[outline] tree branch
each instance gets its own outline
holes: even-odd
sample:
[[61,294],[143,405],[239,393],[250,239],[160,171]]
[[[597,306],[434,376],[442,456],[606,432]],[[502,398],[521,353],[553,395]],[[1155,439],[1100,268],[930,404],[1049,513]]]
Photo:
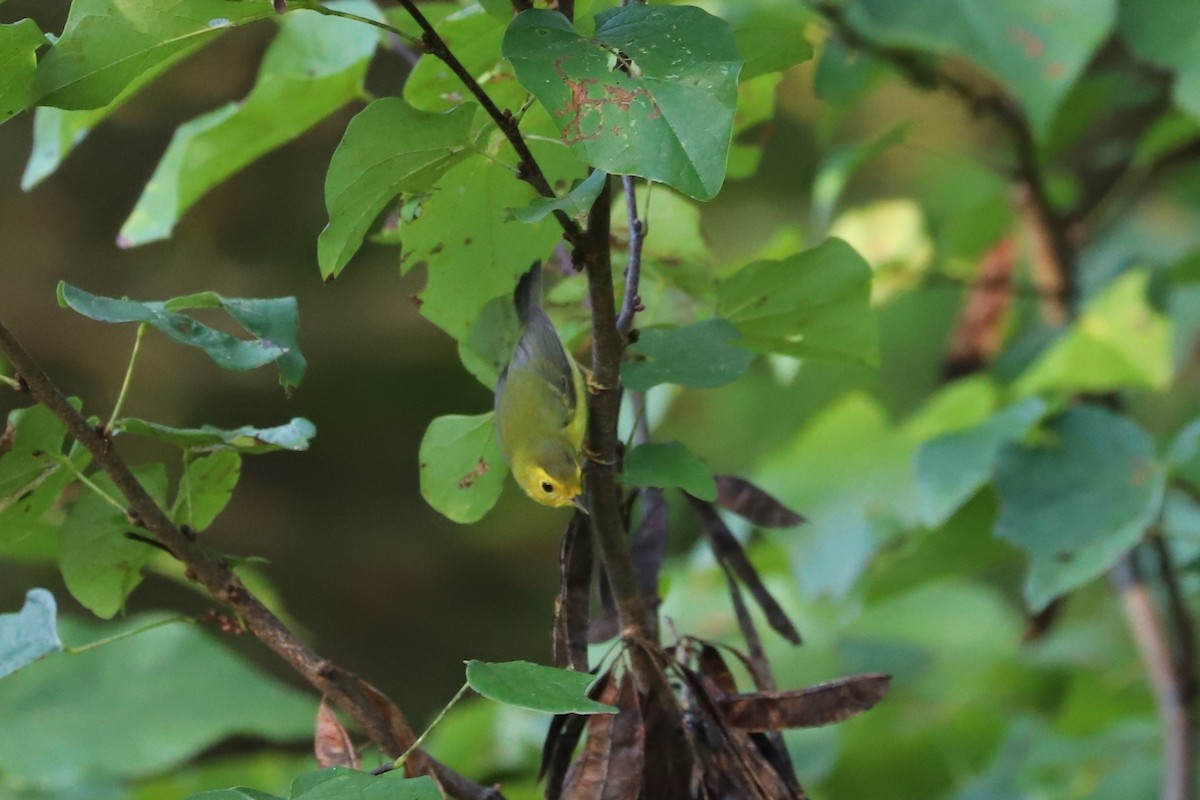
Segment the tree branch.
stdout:
[[[500,109],[456,56],[412,0],[398,0],[399,4],[406,10],[422,30],[422,43],[427,51],[444,62],[488,113],[514,148],[520,160],[518,167],[518,177],[531,185],[544,197],[553,198],[557,196],[520,131],[516,120],[510,111]],[[553,213],[563,230],[564,236],[572,245],[577,246],[581,232],[576,222],[561,209],[556,209]]]
[[1164,741],[1164,774],[1160,800],[1192,800],[1195,796],[1195,774],[1193,730],[1182,677],[1173,665],[1169,647],[1162,623],[1154,607],[1135,560],[1135,555],[1131,551],[1110,573],[1111,580],[1120,597],[1130,630],[1145,666],[1158,707]]
[[[185,566],[187,577],[202,584],[214,598],[228,605],[244,622],[248,629],[321,693],[337,704],[383,752],[395,759],[413,745],[416,737],[393,704],[390,714],[369,697],[363,683],[354,674],[323,658],[305,644],[244,585],[229,567],[225,559],[211,554],[180,528],[148,494],[112,446],[112,441],[101,434],[73,407],[8,329],[0,322],[0,352],[18,374],[34,400],[49,409],[64,425],[69,435],[87,449],[95,462],[110,478],[129,505],[129,514],[149,532],[147,539],[157,543]],[[424,754],[418,763],[434,774],[451,795],[462,800],[504,800],[498,791],[475,783]]]

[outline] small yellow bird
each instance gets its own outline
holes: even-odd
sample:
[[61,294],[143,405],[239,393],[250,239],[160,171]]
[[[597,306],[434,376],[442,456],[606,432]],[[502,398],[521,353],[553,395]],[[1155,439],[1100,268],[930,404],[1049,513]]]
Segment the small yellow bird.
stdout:
[[587,511],[582,496],[581,457],[587,424],[587,398],[585,382],[580,368],[571,355],[541,305],[541,265],[537,262],[520,280],[514,294],[514,301],[521,324],[521,333],[508,364],[500,376],[495,391],[495,415],[497,435],[501,448],[515,478],[526,494],[539,503],[553,507],[572,505]]

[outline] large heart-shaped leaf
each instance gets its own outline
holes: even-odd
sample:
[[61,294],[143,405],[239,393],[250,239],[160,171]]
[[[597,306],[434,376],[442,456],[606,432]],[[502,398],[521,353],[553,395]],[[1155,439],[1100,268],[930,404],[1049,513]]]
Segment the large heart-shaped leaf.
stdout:
[[742,65],[729,24],[696,7],[633,4],[597,14],[595,36],[586,39],[558,12],[531,10],[520,13],[510,25],[503,43],[503,54],[513,63],[518,79],[551,114],[564,140],[593,166],[615,174],[632,174],[668,184],[698,199],[712,199],[723,184],[737,99],[737,78]]

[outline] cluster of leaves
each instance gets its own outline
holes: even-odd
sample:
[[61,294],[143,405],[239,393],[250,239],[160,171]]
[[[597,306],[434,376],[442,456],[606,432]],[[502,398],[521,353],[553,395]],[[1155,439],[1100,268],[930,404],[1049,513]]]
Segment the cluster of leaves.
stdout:
[[[1200,557],[1200,424],[1193,422],[1200,207],[1186,157],[1200,137],[1200,60],[1188,45],[1200,13],[1182,0],[899,4],[881,0],[814,2],[818,11],[770,2],[620,7],[579,1],[576,24],[541,8],[514,17],[509,3],[422,4],[437,34],[499,107],[510,110],[556,197],[545,197],[515,177],[524,171],[497,120],[467,100],[463,84],[432,51],[421,54],[399,97],[375,99],[354,117],[331,161],[324,193],[330,221],[316,245],[321,276],[336,279],[367,240],[401,247],[401,270],[424,269],[421,314],[456,340],[464,368],[491,387],[516,335],[510,291],[531,260],[551,258],[561,238],[560,217],[579,219],[608,175],[636,175],[655,185],[639,194],[651,232],[643,253],[641,329],[620,377],[657,409],[679,402],[709,403],[719,424],[701,441],[669,416],[625,456],[623,482],[639,492],[650,561],[661,562],[667,521],[661,490],[683,489],[712,547],[668,565],[664,610],[683,629],[724,637],[753,614],[716,598],[731,572],[751,589],[769,622],[788,639],[787,607],[813,646],[771,653],[779,679],[798,684],[819,674],[887,668],[905,690],[850,729],[786,740],[801,777],[835,796],[1005,797],[1063,793],[1083,780],[1097,797],[1148,796],[1156,776],[1144,766],[1155,745],[1146,693],[1115,678],[1131,657],[1100,577],[1149,535],[1162,538],[1172,562],[1193,570]],[[289,4],[248,97],[182,125],[119,236],[126,247],[162,238],[209,189],[348,103],[369,97],[362,84],[376,49],[409,41],[419,30],[402,11],[349,1]],[[64,32],[51,43],[29,19],[1,27],[0,119],[36,105],[35,142],[24,185],[45,180],[90,130],[172,65],[230,28],[273,18],[269,2],[75,0]],[[70,591],[102,617],[114,614],[155,553],[136,541],[103,475],[65,512],[58,500],[88,465],[46,411],[15,412],[0,469],[0,553],[23,556],[53,541]],[[830,120],[811,190],[811,217],[731,262],[705,248],[697,202],[756,170],[783,71],[812,56],[805,30],[827,19],[812,85]],[[851,144],[834,137],[872,97],[894,88],[897,72],[907,81],[947,87],[997,116],[1035,203],[1011,204],[1008,181],[961,159],[918,158],[910,197],[845,207],[854,175],[912,134],[894,123]],[[98,320],[137,322],[204,349],[223,367],[278,363],[286,387],[303,368],[282,301],[234,301],[209,293],[156,304],[107,300],[64,286],[62,302]],[[305,422],[270,430],[181,429],[117,418],[109,428],[182,447],[186,469],[169,506],[165,469],[147,465],[138,477],[184,523],[201,530],[229,499],[241,454],[307,441]],[[494,505],[506,481],[489,414],[435,419],[420,449],[422,494],[450,520],[476,522]],[[962,293],[938,281],[971,282],[989,257],[1002,264],[988,373],[934,388],[946,330]],[[620,711],[585,722],[590,734],[572,779],[563,772],[585,723],[561,721],[557,779],[605,793],[626,771],[592,749],[636,738],[648,721],[616,675],[592,690]],[[781,542],[751,539],[757,520],[697,453],[741,469],[812,522]],[[1068,615],[1038,650],[1017,650],[1023,616],[1072,593]],[[580,280],[566,279],[550,291],[551,312],[574,345],[583,340]],[[1047,318],[1016,284],[1053,296],[1046,273],[1072,275],[1069,320]],[[728,669],[703,666],[684,675],[698,704],[731,693]],[[454,736],[495,725],[495,710],[452,715],[431,747],[453,750]],[[493,743],[463,760],[480,774],[522,771],[529,755],[499,756]],[[257,339],[231,340],[181,311],[221,307]],[[340,773],[296,783],[292,797],[319,797],[359,778]],[[696,713],[744,754],[768,752],[723,729],[729,717],[700,708]],[[772,399],[697,392],[742,380],[770,387]],[[632,235],[620,197],[613,203],[618,272]],[[22,663],[59,647],[45,634],[14,644]],[[45,598],[36,596],[23,616],[44,632]],[[1077,402],[1080,395],[1119,397],[1130,411]],[[778,423],[756,441],[742,421],[759,417]],[[712,503],[751,519],[724,521]],[[1017,258],[1013,242],[1036,242]]]

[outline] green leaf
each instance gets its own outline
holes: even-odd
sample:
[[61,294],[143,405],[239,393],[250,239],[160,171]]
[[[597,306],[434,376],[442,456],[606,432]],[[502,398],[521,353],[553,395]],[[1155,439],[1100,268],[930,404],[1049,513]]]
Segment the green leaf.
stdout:
[[36,70],[36,50],[46,44],[46,39],[36,23],[31,19],[23,19],[13,23],[0,25],[0,124],[24,109],[28,103],[30,87]]
[[229,0],[76,0],[72,5],[62,36],[39,63],[31,94],[38,104],[68,109],[91,109],[108,105],[133,81],[162,62],[193,51],[231,27],[273,16],[273,6],[264,0],[233,2]]
[[[461,63],[500,108],[520,109],[529,95],[514,78],[512,67],[501,57],[501,43],[507,22],[487,13],[476,4],[455,11],[435,23],[435,30],[449,46]],[[435,55],[426,52],[420,58],[405,82],[402,96],[406,102],[422,110],[440,112],[455,108],[471,97],[461,80]],[[423,33],[418,29],[411,32],[418,37]]]
[[1002,498],[1002,510],[994,534],[1024,550],[1032,561],[1025,588],[1026,600],[1034,610],[1041,610],[1055,597],[1080,586],[1107,571],[1130,548],[1140,540],[1162,501],[1165,471],[1155,460],[1152,438],[1129,420],[1095,407],[1073,407],[1045,427],[1049,441],[1039,445],[1009,445],[1002,450],[996,468],[996,486]]
[[719,283],[717,291],[717,313],[733,322],[744,335],[738,345],[755,352],[774,352],[801,358],[814,356],[851,359],[874,364],[878,362],[878,338],[876,322],[869,305],[871,269],[855,250],[841,240],[830,239],[819,246],[782,260],[753,262]]
[[307,419],[297,417],[286,424],[270,428],[257,428],[249,425],[234,429],[223,429],[210,425],[204,425],[198,428],[177,428],[135,418],[124,418],[116,422],[115,431],[151,438],[196,452],[230,450],[248,454],[259,454],[281,450],[300,451],[307,450],[311,439],[316,433],[315,426]]
[[1014,387],[1019,394],[1050,393],[1104,392],[1128,388],[1166,389],[1172,378],[1171,337],[1168,323],[1147,302],[1146,294],[1149,278],[1145,270],[1130,271],[1116,279],[1084,309],[1078,320],[1021,375]]
[[491,663],[472,660],[467,663],[466,678],[472,689],[487,698],[509,705],[555,714],[590,714],[613,713],[617,710],[612,706],[594,701],[587,696],[587,690],[596,678],[588,673],[554,668],[523,661]]
[[205,530],[226,506],[240,477],[241,457],[236,451],[221,451],[189,461],[181,479],[171,515],[176,524],[187,525],[197,532]]
[[800,5],[790,8],[778,5],[768,7],[747,3],[738,19],[732,20],[736,49],[745,61],[739,78],[744,81],[763,75],[782,71],[812,58],[815,53],[805,34],[811,15]]
[[[50,409],[39,405],[14,410],[9,414],[8,424],[12,429],[10,449],[0,456],[0,500],[27,489],[29,484],[48,470],[55,467],[62,453],[66,429]],[[78,400],[72,400],[72,405],[78,410],[81,406]]]
[[594,170],[588,177],[581,181],[566,194],[556,198],[537,198],[524,208],[511,209],[515,218],[526,223],[539,222],[555,211],[563,211],[572,217],[577,219],[586,215],[606,183],[609,175],[602,170]]
[[715,502],[717,494],[712,470],[690,450],[679,442],[648,443],[637,446],[626,454],[621,481],[631,486],[678,487],[698,498]]
[[474,416],[449,415],[436,418],[430,423],[419,448],[421,494],[434,509],[453,521],[468,524],[479,520],[490,510],[500,496],[508,472],[494,431],[493,412]]
[[93,128],[111,115],[139,92],[176,63],[191,53],[191,48],[176,53],[135,76],[111,102],[98,108],[67,110],[42,105],[35,109],[33,147],[21,180],[21,189],[29,192],[48,176],[54,173],[69,154],[83,142]]
[[[743,76],[738,88],[738,104],[727,168],[727,179],[746,178],[756,173],[766,144],[773,135],[773,129],[769,124],[775,115],[777,90],[782,77],[779,73],[771,73],[748,80]],[[656,234],[661,230],[656,227]]]
[[332,158],[325,182],[325,199],[330,221],[319,237],[318,258],[322,275],[327,278],[337,276],[359,248],[371,224],[388,203],[400,194],[426,191],[451,167],[469,153],[471,123],[474,115],[474,106],[463,106],[444,114],[419,111],[397,98],[383,98],[372,103],[352,119]]
[[0,614],[0,679],[51,654],[59,652],[63,649],[56,627],[56,604],[53,595],[45,589],[36,588],[27,592],[22,609],[17,613]]
[[1195,42],[1195,31],[1200,29],[1200,5],[1176,0],[1127,0],[1119,4],[1118,29],[1123,38],[1140,57],[1177,71],[1171,87],[1176,105],[1200,121],[1200,55]]
[[[282,16],[279,31],[263,58],[254,88],[248,97],[205,114],[180,126],[122,229],[118,241],[125,248],[169,237],[177,221],[208,191],[254,161],[290,141],[362,94],[362,83],[379,38],[377,30],[354,20],[323,16],[315,11],[299,10]],[[376,6],[367,0],[344,0],[328,3],[328,7],[372,19],[383,20]]]
[[[402,769],[378,775],[339,767],[306,773],[294,780],[287,800],[442,800],[442,795],[433,779],[427,776],[416,778],[406,778]],[[187,800],[286,800],[275,795],[244,787],[192,794]]]
[[586,39],[559,13],[535,9],[522,12],[511,22],[503,40],[503,53],[513,64],[518,79],[551,114],[564,140],[593,166],[616,175],[632,174],[667,184],[703,201],[714,197],[723,183],[737,98],[737,79],[741,66],[732,31],[725,22],[696,7],[633,5],[598,13],[595,35]]
[[459,341],[458,352],[462,365],[487,388],[494,389],[499,375],[509,362],[520,334],[520,325],[512,298],[508,295],[495,298],[483,307],[473,322],[466,338]]
[[669,383],[698,388],[713,388],[732,383],[746,371],[753,359],[753,354],[733,343],[741,337],[741,332],[725,319],[716,318],[677,328],[641,328],[636,344],[630,348],[631,360],[624,362],[621,371],[622,383],[631,391],[645,391],[658,384]]
[[[274,361],[280,369],[280,383],[286,389],[298,386],[307,364],[298,347],[298,313],[295,298],[249,299],[225,298],[213,292],[205,292],[169,300],[142,302],[96,296],[61,281],[58,287],[59,304],[97,321],[113,323],[145,322],[179,343],[201,349],[223,369],[238,371],[253,369]],[[221,307],[247,330],[259,338],[253,341],[240,340],[178,312],[187,309]]]
[[1046,413],[1047,405],[1039,398],[1031,398],[1003,410],[975,427],[942,435],[925,443],[917,452],[915,461],[920,514],[923,522],[931,528],[942,525],[989,480],[995,460],[1002,446],[1023,437]]
[[1200,487],[1200,418],[1189,423],[1177,434],[1168,451],[1167,458],[1171,474],[1191,483],[1193,486]]
[[401,229],[404,242],[403,269],[423,261],[427,266],[427,281],[421,296],[421,314],[459,341],[467,337],[482,308],[496,297],[510,297],[519,276],[528,270],[530,262],[547,257],[561,238],[561,230],[552,218],[528,225],[506,220],[506,209],[526,206],[536,195],[532,188],[516,179],[505,165],[478,155],[454,167],[442,177],[420,216]]
[[[60,567],[67,588],[79,602],[101,618],[109,619],[123,608],[125,599],[142,580],[142,568],[157,551],[147,544],[126,538],[125,532],[136,529],[124,512],[86,488],[64,519],[59,533]],[[133,468],[133,474],[161,507],[166,505],[167,478],[163,464],[150,464]],[[124,500],[107,474],[98,473],[91,476],[92,482],[110,498],[122,505]]]
[[985,0],[928,0],[918,3],[898,3],[891,0],[858,0],[845,6],[846,21],[869,39],[886,45],[965,57],[994,74],[1021,103],[1038,139],[1047,136],[1057,108],[1094,53],[1110,33],[1116,18],[1117,0],[1098,0],[1082,3],[1071,0],[1009,0],[1001,5]]
[[[64,785],[89,777],[132,777],[161,773],[235,734],[278,742],[311,738],[316,697],[288,687],[240,659],[196,625],[178,624],[160,626],[68,657],[45,659],[22,670],[19,679],[0,681],[0,768],[7,779],[36,785]],[[59,620],[62,639],[75,646],[144,627],[163,617],[141,616],[100,626],[66,618]]]

